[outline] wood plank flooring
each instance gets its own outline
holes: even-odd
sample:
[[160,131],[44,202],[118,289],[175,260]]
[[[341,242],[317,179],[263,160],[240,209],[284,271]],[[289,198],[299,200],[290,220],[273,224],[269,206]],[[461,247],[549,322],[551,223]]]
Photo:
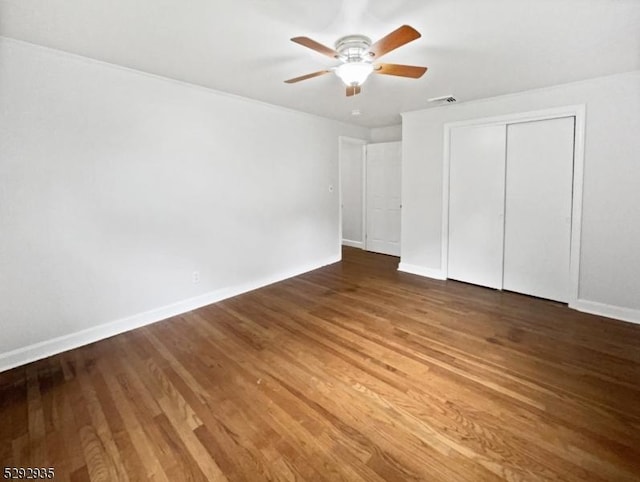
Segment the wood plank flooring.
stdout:
[[55,467],[57,481],[186,480],[258,481],[262,480],[437,481],[541,480],[640,481],[640,326],[575,312],[560,304],[453,282],[432,281],[396,271],[397,259],[345,247],[343,262],[138,330],[0,374],[0,467]]

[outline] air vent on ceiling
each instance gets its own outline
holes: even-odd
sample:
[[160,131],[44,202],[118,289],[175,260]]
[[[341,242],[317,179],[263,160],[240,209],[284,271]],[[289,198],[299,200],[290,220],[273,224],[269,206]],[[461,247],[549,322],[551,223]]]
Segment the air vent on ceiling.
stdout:
[[442,96],[428,99],[428,102],[452,103],[456,102],[456,98],[451,95],[444,95],[446,96]]

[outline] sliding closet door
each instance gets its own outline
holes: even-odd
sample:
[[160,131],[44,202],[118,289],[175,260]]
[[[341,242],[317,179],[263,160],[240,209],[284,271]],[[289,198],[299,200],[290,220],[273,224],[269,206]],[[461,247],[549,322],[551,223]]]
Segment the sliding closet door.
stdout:
[[451,130],[450,158],[449,215],[448,277],[454,279],[498,289],[502,288],[504,218],[506,126],[491,126],[458,127]]
[[558,301],[567,302],[569,298],[569,272],[574,146],[574,116],[556,119],[508,125],[507,132],[506,210],[504,250],[504,273],[503,288],[509,290]]

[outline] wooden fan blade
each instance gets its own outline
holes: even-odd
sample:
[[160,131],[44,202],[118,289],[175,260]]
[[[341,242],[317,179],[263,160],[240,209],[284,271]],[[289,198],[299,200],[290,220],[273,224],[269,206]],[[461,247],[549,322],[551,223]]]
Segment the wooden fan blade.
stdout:
[[383,38],[379,40],[370,47],[369,51],[375,58],[379,58],[389,52],[416,39],[421,37],[421,34],[413,28],[407,25],[403,25]]
[[390,75],[413,78],[417,79],[421,77],[428,69],[425,67],[415,66],[396,64],[388,64],[382,63],[374,65],[374,69],[373,72],[379,74]]
[[298,77],[286,80],[285,79],[285,83],[295,83],[322,75],[323,75],[330,72],[330,70],[321,70],[323,71],[319,71],[312,73],[308,74]]
[[290,40],[308,48],[314,50],[319,53],[327,56],[331,58],[338,58],[338,53],[334,50],[319,43],[307,37],[295,37]]
[[346,96],[348,97],[356,95],[361,93],[361,87],[359,86],[347,86],[346,89]]

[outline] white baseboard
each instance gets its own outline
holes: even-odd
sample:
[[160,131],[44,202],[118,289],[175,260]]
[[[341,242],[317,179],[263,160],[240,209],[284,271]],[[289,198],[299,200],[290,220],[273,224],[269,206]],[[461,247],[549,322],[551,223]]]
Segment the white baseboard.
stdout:
[[361,249],[365,249],[364,243],[360,241],[356,241],[345,239],[342,240],[342,245]]
[[569,304],[570,308],[583,312],[606,317],[633,323],[640,324],[640,310],[615,306],[597,302],[579,299],[574,302]]
[[321,262],[308,265],[250,282],[217,290],[185,300],[131,316],[65,335],[0,354],[0,372],[92,343],[147,325],[154,323],[254,290],[340,261],[340,257],[331,257]]
[[404,272],[413,274],[438,280],[445,280],[446,278],[442,270],[438,269],[434,269],[426,268],[421,266],[404,263],[401,262],[398,267],[398,270]]

